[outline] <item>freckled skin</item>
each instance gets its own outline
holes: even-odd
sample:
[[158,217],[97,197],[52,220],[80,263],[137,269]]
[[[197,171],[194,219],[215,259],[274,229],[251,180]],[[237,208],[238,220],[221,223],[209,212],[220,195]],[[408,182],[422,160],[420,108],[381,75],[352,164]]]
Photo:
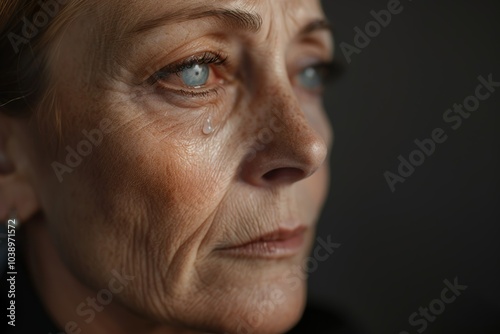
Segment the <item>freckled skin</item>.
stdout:
[[[283,333],[299,320],[305,303],[306,283],[303,279],[298,287],[285,280],[283,274],[300,265],[308,255],[314,239],[314,227],[327,193],[328,179],[327,153],[332,141],[332,132],[320,102],[297,91],[290,79],[290,48],[297,54],[302,45],[295,40],[297,32],[311,20],[323,17],[318,0],[263,0],[252,1],[206,1],[255,12],[263,17],[263,25],[258,33],[245,33],[247,63],[236,83],[220,94],[221,100],[190,110],[162,102],[150,91],[132,99],[127,79],[118,75],[111,80],[97,79],[88,86],[82,79],[93,70],[87,56],[92,53],[92,38],[85,29],[92,24],[92,16],[83,16],[66,29],[57,54],[51,54],[59,61],[50,70],[56,79],[62,116],[62,149],[57,153],[38,136],[34,124],[15,124],[31,166],[25,170],[34,190],[38,207],[43,214],[43,221],[26,223],[31,269],[41,273],[37,288],[57,323],[62,327],[70,320],[75,320],[85,333],[113,333],[237,332],[243,324],[259,333]],[[239,244],[276,229],[280,223],[294,218],[308,226],[306,244],[296,256],[275,260],[238,259],[221,256],[215,249],[222,244]],[[64,162],[66,144],[74,148],[84,137],[80,131],[94,129],[105,118],[111,119],[114,128],[82,163],[59,184],[50,165],[55,160]],[[136,277],[89,325],[75,314],[76,306],[108,283],[113,269]],[[194,1],[144,2],[138,5],[131,2],[127,14],[167,11]],[[245,158],[257,141],[259,131],[270,126],[274,116],[281,130],[272,132],[272,139],[249,160]],[[157,30],[155,34],[196,36],[200,31],[194,24]],[[214,134],[203,135],[203,124],[209,115],[213,116]],[[111,12],[116,4],[112,1],[101,1]],[[281,300],[270,296],[275,289],[283,293]],[[328,34],[317,33],[324,41]],[[63,287],[64,298],[57,294]],[[232,34],[232,43],[239,38]],[[328,40],[325,49],[332,49]]]

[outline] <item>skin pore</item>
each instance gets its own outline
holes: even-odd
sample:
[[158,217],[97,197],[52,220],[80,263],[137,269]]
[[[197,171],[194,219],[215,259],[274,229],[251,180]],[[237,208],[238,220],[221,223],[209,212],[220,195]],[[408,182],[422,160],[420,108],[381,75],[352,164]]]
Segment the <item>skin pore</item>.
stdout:
[[[306,280],[292,281],[283,274],[299,267],[308,255],[314,239],[315,225],[325,199],[329,182],[327,155],[334,139],[322,105],[321,88],[310,84],[308,75],[320,75],[317,66],[332,60],[332,38],[318,0],[221,0],[119,1],[106,0],[93,3],[67,26],[49,51],[48,69],[57,95],[61,120],[60,149],[56,149],[33,122],[0,116],[5,152],[14,167],[2,180],[1,188],[26,189],[19,192],[2,192],[2,202],[17,206],[26,236],[29,269],[36,274],[36,287],[47,310],[62,330],[72,320],[85,333],[146,333],[237,332],[244,325],[259,333],[284,333],[300,319],[305,302]],[[224,256],[217,248],[240,244],[297,221],[306,227],[306,243],[296,255],[272,259]],[[54,174],[53,161],[64,163],[68,146],[74,149],[83,138],[82,130],[97,129],[104,119],[112,125],[98,146],[70,173],[64,173],[62,183]],[[89,323],[75,311],[78,305],[108,286],[115,273],[133,277]],[[209,75],[197,87],[192,68]],[[202,133],[208,117],[215,131]]]

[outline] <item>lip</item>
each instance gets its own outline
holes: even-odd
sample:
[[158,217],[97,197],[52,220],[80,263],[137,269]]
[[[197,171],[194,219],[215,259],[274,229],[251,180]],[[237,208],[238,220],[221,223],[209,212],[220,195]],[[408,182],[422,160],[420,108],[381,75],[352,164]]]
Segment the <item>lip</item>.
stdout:
[[232,246],[216,249],[225,254],[234,256],[270,259],[277,259],[296,255],[301,249],[304,244],[304,238],[307,228],[302,225],[292,229],[280,228],[270,233],[265,234],[241,245]]

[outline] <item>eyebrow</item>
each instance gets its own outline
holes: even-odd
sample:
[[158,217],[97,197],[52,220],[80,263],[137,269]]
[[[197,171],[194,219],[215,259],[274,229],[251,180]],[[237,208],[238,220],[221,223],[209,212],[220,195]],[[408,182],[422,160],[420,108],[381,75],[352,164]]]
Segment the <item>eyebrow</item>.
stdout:
[[214,9],[198,8],[193,10],[186,10],[169,13],[160,17],[141,23],[132,29],[130,33],[135,34],[150,30],[165,24],[165,22],[174,23],[205,18],[213,18],[220,21],[233,29],[240,29],[254,32],[258,32],[261,28],[263,21],[261,16],[255,13],[232,9]]
[[327,20],[323,18],[318,19],[314,20],[305,26],[299,33],[299,35],[307,35],[317,31],[320,31],[325,30],[333,34],[333,29],[331,23]]
[[[169,13],[153,19],[142,22],[136,26],[131,31],[132,34],[138,34],[156,28],[165,24],[165,22],[174,23],[179,23],[184,21],[195,20],[203,18],[212,18],[220,21],[231,29],[235,29],[244,30],[256,33],[260,31],[263,23],[263,19],[259,14],[251,12],[234,9],[208,9],[205,7],[201,7],[190,10],[185,9],[181,11]],[[325,18],[319,18],[311,22],[301,29],[298,35],[307,35],[317,31],[324,30],[334,33],[331,25]]]

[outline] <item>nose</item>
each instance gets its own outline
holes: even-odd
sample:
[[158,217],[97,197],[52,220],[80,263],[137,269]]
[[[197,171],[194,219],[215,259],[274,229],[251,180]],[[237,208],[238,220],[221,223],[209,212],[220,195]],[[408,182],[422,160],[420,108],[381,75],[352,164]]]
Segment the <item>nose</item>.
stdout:
[[300,104],[293,92],[292,88],[283,87],[280,91],[276,91],[271,94],[265,93],[263,98],[264,104],[255,105],[259,115],[264,115],[253,133],[252,145],[248,150],[240,170],[241,178],[248,183],[260,187],[273,187],[291,184],[304,179],[315,173],[321,166],[326,158],[328,149],[324,139],[310,124],[301,109]]

